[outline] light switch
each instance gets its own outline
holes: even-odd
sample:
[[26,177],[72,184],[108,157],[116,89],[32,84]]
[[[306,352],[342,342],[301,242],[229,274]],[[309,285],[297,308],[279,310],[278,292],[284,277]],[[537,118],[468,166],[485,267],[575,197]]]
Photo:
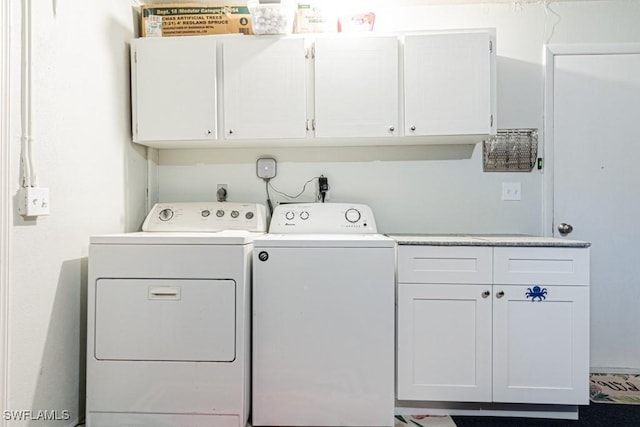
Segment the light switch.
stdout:
[[510,183],[502,183],[502,201],[521,201],[521,182],[512,182]]

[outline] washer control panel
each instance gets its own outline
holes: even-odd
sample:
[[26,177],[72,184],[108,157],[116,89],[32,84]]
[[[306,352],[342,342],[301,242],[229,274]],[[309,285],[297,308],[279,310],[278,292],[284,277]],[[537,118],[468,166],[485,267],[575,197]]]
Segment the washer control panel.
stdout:
[[369,206],[361,204],[329,203],[310,203],[308,204],[282,204],[276,207],[272,216],[269,232],[286,234],[293,233],[328,234],[342,234],[349,233],[360,234],[377,233],[377,230],[372,210]]
[[142,227],[142,231],[155,231],[170,232],[174,231],[211,232],[226,230],[240,230],[260,232],[266,232],[266,217],[264,205],[258,204],[223,202],[179,202],[175,203],[159,203],[155,205],[147,216]]

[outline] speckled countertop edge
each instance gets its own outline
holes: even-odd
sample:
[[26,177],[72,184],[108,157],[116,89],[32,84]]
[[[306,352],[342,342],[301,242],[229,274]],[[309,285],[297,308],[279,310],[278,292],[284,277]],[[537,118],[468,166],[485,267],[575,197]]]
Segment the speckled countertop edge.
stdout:
[[419,234],[385,234],[389,237],[393,239],[400,245],[444,246],[497,246],[520,247],[574,247],[583,248],[590,247],[592,243],[583,241],[562,239],[558,238],[521,235],[460,235],[454,234],[450,235],[446,234],[441,235]]

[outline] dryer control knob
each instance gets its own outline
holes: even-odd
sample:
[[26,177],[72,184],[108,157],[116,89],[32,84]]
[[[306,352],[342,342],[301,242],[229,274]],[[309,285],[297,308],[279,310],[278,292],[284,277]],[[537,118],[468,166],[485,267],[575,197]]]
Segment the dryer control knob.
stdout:
[[306,220],[308,219],[310,215],[309,212],[305,211],[304,211],[300,213],[300,217],[302,220]]
[[252,212],[248,212],[245,214],[245,218],[250,220],[251,219],[254,217],[254,213]]
[[351,223],[355,223],[360,220],[361,216],[361,214],[358,210],[354,208],[349,208],[345,213],[345,217],[347,221]]
[[159,213],[158,216],[161,221],[167,221],[171,219],[174,215],[174,214],[173,210],[169,208],[164,208],[166,209],[162,209]]
[[210,211],[206,209],[201,211],[201,216],[205,218],[210,216]]
[[294,212],[290,211],[289,211],[285,213],[285,218],[288,220],[293,220],[295,216]]
[[237,210],[233,210],[230,215],[231,215],[232,218],[237,218],[239,216],[239,212]]
[[219,217],[223,217],[225,213],[224,210],[220,209],[216,211],[216,216]]

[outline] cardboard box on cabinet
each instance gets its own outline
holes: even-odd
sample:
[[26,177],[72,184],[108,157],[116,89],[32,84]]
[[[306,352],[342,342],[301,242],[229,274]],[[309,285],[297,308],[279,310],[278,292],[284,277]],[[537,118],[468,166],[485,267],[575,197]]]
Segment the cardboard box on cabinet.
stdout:
[[197,3],[177,3],[175,4],[152,4],[140,6],[141,26],[140,32],[142,37],[163,37],[218,34],[253,34],[253,30],[249,11],[247,7],[242,5],[209,5]]

